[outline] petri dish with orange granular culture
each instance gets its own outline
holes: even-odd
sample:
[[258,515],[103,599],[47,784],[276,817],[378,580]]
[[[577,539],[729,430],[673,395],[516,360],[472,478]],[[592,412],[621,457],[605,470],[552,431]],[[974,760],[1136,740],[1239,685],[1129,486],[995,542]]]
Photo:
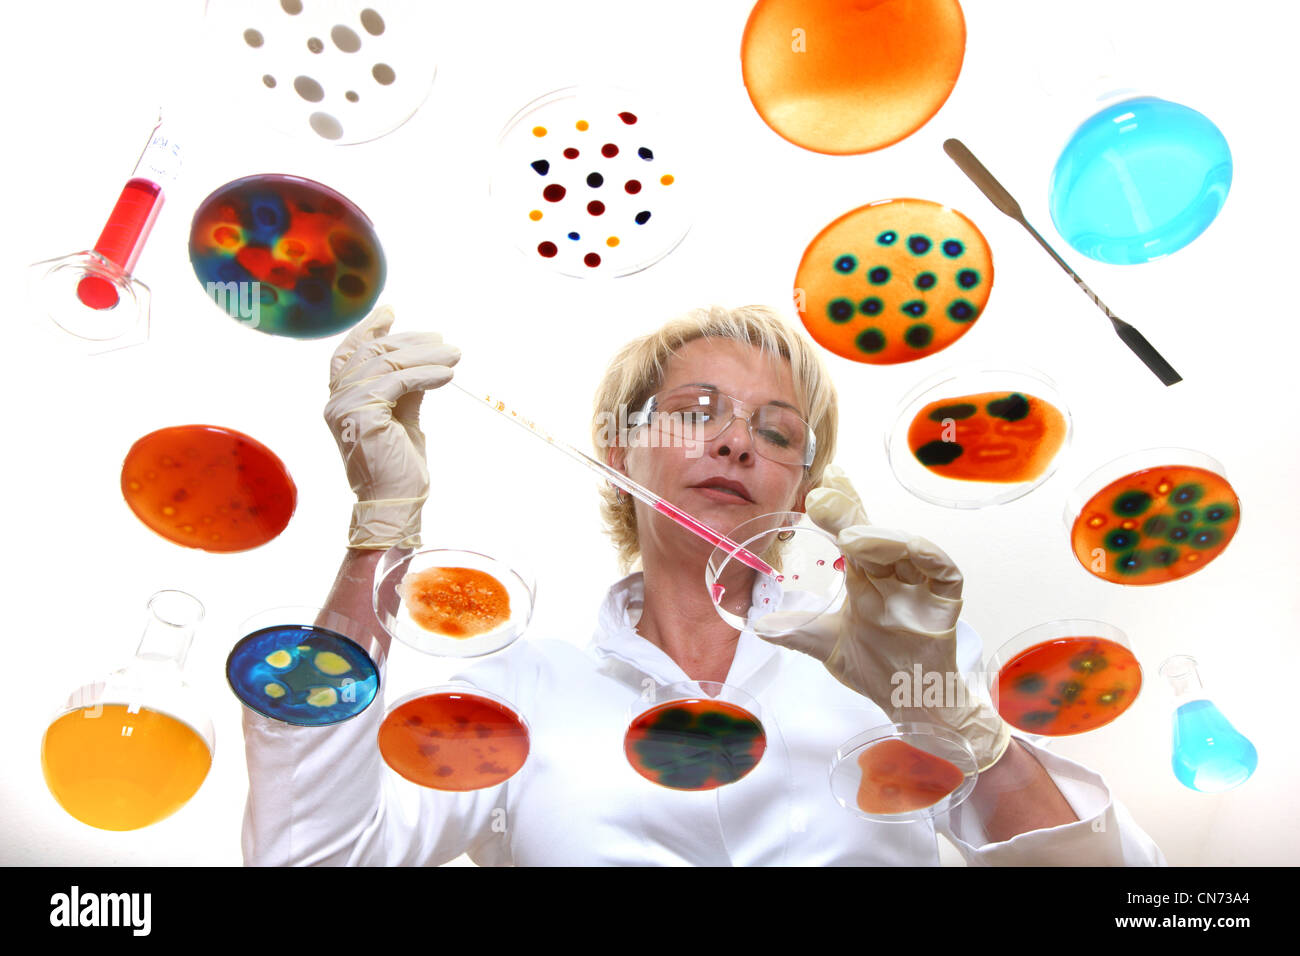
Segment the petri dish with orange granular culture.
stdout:
[[1118,458],[1086,478],[1069,497],[1064,515],[1074,556],[1089,573],[1117,584],[1142,586],[1165,583],[1197,572],[1223,553],[1237,531],[1242,508],[1221,464],[1206,455],[1186,449],[1151,449]]
[[519,638],[526,628],[532,612],[535,588],[531,581],[505,563],[478,552],[449,549],[433,549],[412,553],[393,548],[383,556],[375,574],[374,609],[378,620],[391,636],[428,654],[450,657],[475,657],[499,651]]
[[907,823],[929,820],[960,805],[974,788],[978,775],[977,763],[968,742],[952,731],[923,722],[887,724],[867,731],[840,745],[831,763],[830,783],[833,797],[844,809],[873,821]]
[[994,705],[1004,720],[1024,732],[1047,737],[1076,735],[1102,727],[1116,719],[1134,703],[1142,687],[1142,670],[1123,631],[1103,622],[1086,620],[1060,620],[1039,625],[1012,638],[991,658],[988,670],[989,691]]
[[929,121],[946,102],[961,72],[967,31],[958,0],[761,0],[753,7],[744,31],[741,53],[743,81],[753,104],[763,121],[786,140],[811,151],[834,155],[859,154],[884,148],[907,137]]
[[239,552],[267,544],[285,529],[296,508],[296,487],[282,461],[262,443],[233,429],[208,425],[184,425],[155,430],[136,441],[126,455],[121,472],[121,493],[136,516],[148,527],[175,544],[212,552]]
[[947,370],[921,383],[904,398],[885,438],[890,463],[898,482],[922,500],[952,508],[977,508],[1014,501],[1038,487],[1055,473],[1072,439],[1072,418],[1061,393],[1047,375],[1028,369],[989,369],[967,366]]
[[392,770],[413,783],[436,790],[461,792],[481,789],[505,782],[525,764],[529,753],[529,729],[526,722],[506,700],[467,684],[449,684],[420,690],[402,698],[390,708],[378,732],[378,746],[383,758]]
[[961,213],[933,201],[907,198],[877,201],[850,211],[830,223],[809,243],[795,275],[795,305],[810,336],[826,349],[842,357],[869,364],[895,364],[923,358],[948,347],[967,333],[983,313],[994,281],[991,249],[979,229]]

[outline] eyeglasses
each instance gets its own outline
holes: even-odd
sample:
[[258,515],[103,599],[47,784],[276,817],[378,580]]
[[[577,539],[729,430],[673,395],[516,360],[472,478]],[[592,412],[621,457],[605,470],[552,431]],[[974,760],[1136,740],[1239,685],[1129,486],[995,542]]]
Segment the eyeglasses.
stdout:
[[[627,423],[635,428],[646,424],[674,441],[711,441],[723,433],[737,417],[745,419],[752,444],[757,454],[776,463],[809,467],[815,457],[816,443],[812,428],[793,408],[779,404],[768,404],[755,408],[733,397],[703,386],[687,386],[651,395],[641,410],[630,415]],[[741,409],[750,409],[749,415],[742,414]]]

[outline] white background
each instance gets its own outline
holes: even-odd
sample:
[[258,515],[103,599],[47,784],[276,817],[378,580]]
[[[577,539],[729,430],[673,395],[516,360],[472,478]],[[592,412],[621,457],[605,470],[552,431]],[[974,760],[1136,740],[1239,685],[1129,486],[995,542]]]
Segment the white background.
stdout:
[[[698,304],[772,303],[787,311],[802,248],[833,217],[872,200],[913,195],[952,205],[974,220],[994,248],[996,284],[985,316],[955,347],[916,363],[878,369],[827,355],[842,401],[840,457],[878,523],[922,533],[947,549],[967,574],[966,614],[991,651],[1022,629],[1058,617],[1103,618],[1128,632],[1148,680],[1138,703],[1113,726],[1053,746],[1100,770],[1174,865],[1290,864],[1297,854],[1295,737],[1297,506],[1294,418],[1296,328],[1293,121],[1295,12],[1281,3],[969,0],[967,59],[952,98],[919,133],[877,154],[829,158],[793,147],[764,126],[746,98],[738,61],[747,0],[436,3],[429,46],[440,67],[428,101],[404,127],[374,143],[343,147],[278,134],[228,95],[234,81],[203,60],[201,3],[30,3],[7,8],[8,51],[3,63],[8,182],[1,263],[9,290],[3,372],[6,641],[0,863],[237,865],[245,779],[239,705],[226,686],[222,667],[241,620],[266,606],[323,601],[343,551],[351,495],[321,416],[333,339],[306,343],[249,332],[206,301],[186,258],[192,211],[218,184],[256,172],[287,172],[326,182],[352,199],[374,219],[386,251],[398,329],[436,329],[463,349],[462,380],[498,391],[561,436],[585,445],[591,396],[610,355],[625,341]],[[548,274],[492,234],[485,172],[502,126],[521,106],[550,90],[582,82],[614,83],[651,94],[691,146],[681,182],[696,187],[695,226],[677,251],[646,273],[592,282]],[[143,832],[98,832],[63,814],[43,786],[40,735],[68,692],[133,654],[149,594],[166,586],[192,591],[208,608],[186,668],[218,727],[214,768],[200,793],[177,815]],[[597,522],[594,478],[447,389],[425,399],[433,488],[425,514],[425,542],[508,554],[539,577],[533,634],[587,642],[601,595],[618,570]],[[1123,83],[1200,109],[1222,129],[1232,148],[1235,174],[1225,209],[1204,236],[1170,258],[1143,266],[1107,266],[1072,251],[1054,231],[1046,205],[1051,167],[1070,130],[1087,115],[1103,64]],[[965,513],[924,504],[894,482],[880,440],[905,390],[951,363],[1021,362],[1046,370],[1066,392],[1077,438],[1060,472],[1024,500]],[[1223,461],[1244,505],[1240,532],[1223,556],[1199,575],[1155,588],[1127,589],[1090,577],[1072,557],[1061,516],[1066,495],[1083,476],[1118,455],[1152,445],[1193,447]],[[185,551],[152,534],[133,517],[117,491],[122,457],[135,439],[158,427],[188,423],[222,424],[250,433],[281,455],[299,486],[298,513],[275,542],[238,556]],[[24,264],[92,246],[163,100],[188,127],[184,167],[135,273],[153,289],[153,333],[144,347],[82,359],[37,336],[21,294]],[[1155,669],[1171,653],[1195,654],[1213,698],[1261,752],[1258,773],[1239,790],[1213,797],[1184,789],[1170,773],[1170,699]],[[961,137],[1018,199],[1028,217],[1117,312],[1143,331],[1187,379],[1167,390],[1117,341],[1104,317],[1016,224],[995,211],[940,150],[948,136]],[[446,672],[440,663],[398,646],[389,662],[389,700]]]

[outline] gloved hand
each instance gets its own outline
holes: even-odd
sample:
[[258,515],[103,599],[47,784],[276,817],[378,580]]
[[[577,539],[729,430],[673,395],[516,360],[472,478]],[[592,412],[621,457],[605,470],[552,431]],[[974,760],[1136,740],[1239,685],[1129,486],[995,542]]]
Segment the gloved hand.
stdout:
[[[962,574],[945,553],[925,539],[871,526],[856,493],[840,468],[829,466],[821,485],[806,496],[807,513],[814,523],[834,536],[846,560],[846,602],[839,612],[823,615],[795,633],[767,640],[817,657],[840,682],[872,700],[894,721],[922,721],[946,727],[969,741],[981,772],[996,763],[1010,742],[1010,729],[990,706],[980,703],[960,678],[956,658],[956,626],[961,608]],[[921,664],[923,689],[928,675],[937,672],[943,682],[942,704],[915,699],[914,665]]]
[[461,352],[434,333],[388,333],[395,317],[391,306],[382,306],[350,332],[331,358],[330,396],[323,413],[342,454],[350,486],[357,496],[349,536],[349,548],[384,549],[394,546],[419,547],[421,510],[429,490],[424,437],[417,422],[423,391],[449,382]]

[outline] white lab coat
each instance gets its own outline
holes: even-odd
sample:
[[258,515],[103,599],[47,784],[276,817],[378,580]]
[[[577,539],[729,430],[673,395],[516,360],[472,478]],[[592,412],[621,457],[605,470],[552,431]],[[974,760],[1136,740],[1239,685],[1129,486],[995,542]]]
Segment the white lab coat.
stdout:
[[[816,660],[742,632],[727,681],[757,698],[768,739],[765,755],[749,776],[713,791],[687,792],[659,788],[634,772],[623,753],[623,734],[646,677],[664,684],[688,679],[676,663],[634,631],[641,607],[642,575],[634,574],[613,585],[601,610],[595,638],[585,651],[567,642],[527,639],[467,669],[461,677],[514,703],[531,727],[528,763],[511,779],[497,787],[469,793],[442,793],[411,784],[385,767],[374,741],[384,712],[381,699],[349,722],[325,728],[295,727],[243,711],[250,787],[242,840],[246,864],[437,865],[466,852],[480,865],[938,865],[936,828],[928,823],[888,824],[866,821],[840,807],[831,796],[827,772],[836,746],[887,719],[879,707],[836,682]],[[1099,774],[1037,747],[1034,751],[1080,820],[989,844],[969,801],[938,824],[970,865],[1164,865],[1162,853],[1110,793]],[[979,668],[980,639],[963,621],[957,631],[963,671]]]

